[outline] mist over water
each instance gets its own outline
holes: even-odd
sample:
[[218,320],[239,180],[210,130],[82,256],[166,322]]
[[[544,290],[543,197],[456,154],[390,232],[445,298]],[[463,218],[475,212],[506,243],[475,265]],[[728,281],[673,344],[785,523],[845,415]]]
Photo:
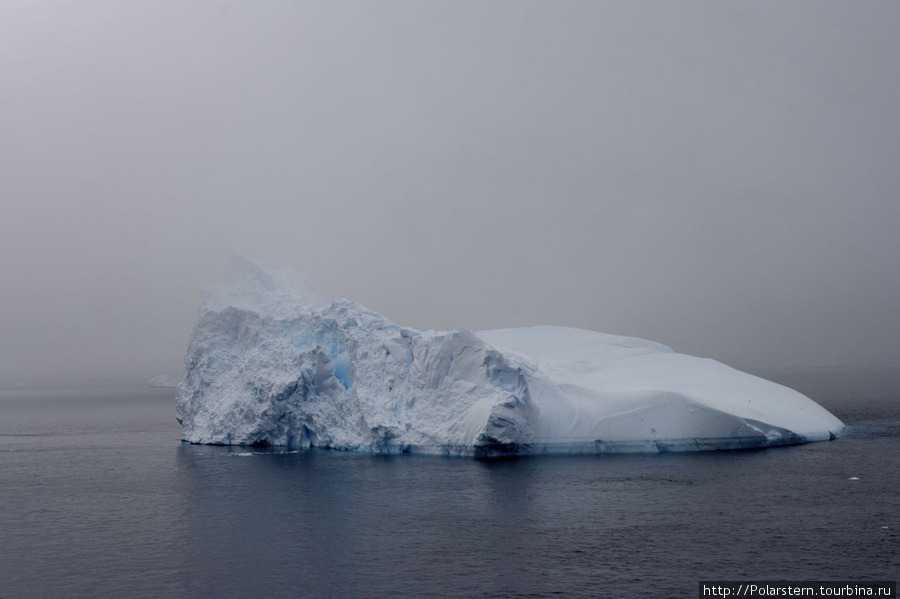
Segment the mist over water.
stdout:
[[749,4],[497,1],[489,3],[236,2],[225,0],[131,4],[102,0],[76,3],[5,1],[0,8],[0,321],[0,379],[3,383],[147,378],[179,371],[201,288],[221,277],[230,250],[307,272],[333,294],[350,297],[409,327],[449,329],[559,324],[644,337],[745,369],[826,367],[898,371],[900,273],[897,268],[900,170],[900,77],[897,3],[760,2]]

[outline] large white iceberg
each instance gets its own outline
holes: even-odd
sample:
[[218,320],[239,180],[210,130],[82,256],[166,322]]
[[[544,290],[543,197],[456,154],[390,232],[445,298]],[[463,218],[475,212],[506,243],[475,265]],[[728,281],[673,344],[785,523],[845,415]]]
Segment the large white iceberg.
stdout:
[[398,325],[350,300],[324,301],[308,280],[290,270],[265,268],[239,259],[225,284],[206,292],[185,359],[185,377],[177,391],[176,408],[184,440],[192,443],[318,447],[370,452],[417,452],[480,456],[546,453],[603,453],[683,451],[761,447],[834,439],[844,425],[829,412],[802,394],[711,360],[679,354],[659,343],[577,329],[547,326],[483,331],[421,332]]

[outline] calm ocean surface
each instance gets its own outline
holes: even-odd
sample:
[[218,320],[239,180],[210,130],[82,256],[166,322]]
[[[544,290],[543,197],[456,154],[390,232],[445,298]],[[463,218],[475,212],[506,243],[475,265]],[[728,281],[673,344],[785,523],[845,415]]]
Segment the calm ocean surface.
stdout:
[[699,579],[896,580],[900,574],[900,402],[892,399],[824,403],[849,426],[845,437],[833,442],[756,451],[629,457],[544,457],[490,462],[419,456],[378,457],[323,451],[288,453],[180,444],[171,389],[100,388],[94,389],[0,391],[0,598],[31,598],[484,597],[696,597]]

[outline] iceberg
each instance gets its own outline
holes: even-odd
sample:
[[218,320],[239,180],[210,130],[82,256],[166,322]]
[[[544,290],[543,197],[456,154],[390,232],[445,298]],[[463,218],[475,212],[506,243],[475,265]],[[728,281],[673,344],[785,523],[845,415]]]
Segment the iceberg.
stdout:
[[164,374],[160,374],[150,379],[147,384],[152,387],[172,388],[177,386],[181,381],[181,378],[177,376]]
[[326,301],[310,280],[288,269],[272,269],[237,258],[225,282],[204,292],[185,358],[185,375],[176,391],[176,416],[182,427],[182,439],[190,443],[335,449],[379,453],[427,453],[481,457],[551,453],[572,454],[690,451],[765,447],[835,439],[844,426],[836,417],[801,393],[710,360],[681,354],[657,342],[566,327],[546,326],[473,332],[462,328],[451,331],[420,331],[401,326],[346,298]]

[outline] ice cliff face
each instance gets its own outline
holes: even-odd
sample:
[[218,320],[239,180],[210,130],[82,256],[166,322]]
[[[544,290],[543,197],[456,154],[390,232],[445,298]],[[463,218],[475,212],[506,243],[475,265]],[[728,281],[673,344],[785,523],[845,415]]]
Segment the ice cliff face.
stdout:
[[694,450],[767,446],[834,438],[844,425],[804,395],[711,361],[678,354],[663,345],[641,340],[561,327],[541,327],[488,331],[421,332],[399,326],[352,301],[325,302],[309,282],[289,271],[268,269],[242,261],[223,285],[206,294],[187,350],[184,380],[177,389],[176,409],[184,440],[195,443],[320,447],[373,452],[420,452],[478,456],[537,453],[591,453]]

